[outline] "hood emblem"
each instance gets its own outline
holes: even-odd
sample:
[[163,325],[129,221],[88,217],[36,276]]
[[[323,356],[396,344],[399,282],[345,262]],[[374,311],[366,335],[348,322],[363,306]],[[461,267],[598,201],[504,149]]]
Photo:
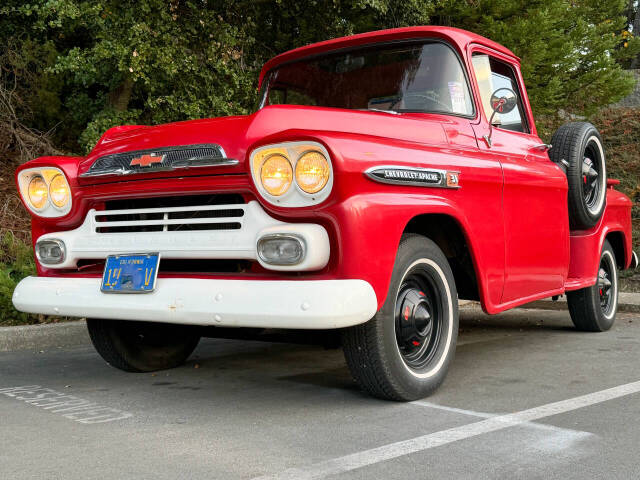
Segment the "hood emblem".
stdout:
[[131,167],[135,166],[144,167],[148,167],[152,165],[162,163],[164,160],[166,155],[156,155],[153,153],[149,153],[151,154],[146,154],[136,157],[132,159],[129,165]]

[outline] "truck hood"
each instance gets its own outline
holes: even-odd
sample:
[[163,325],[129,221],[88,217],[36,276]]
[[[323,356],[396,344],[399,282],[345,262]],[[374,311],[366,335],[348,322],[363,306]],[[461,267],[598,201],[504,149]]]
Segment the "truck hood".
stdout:
[[[209,175],[248,173],[246,162],[249,152],[260,144],[293,139],[297,137],[309,139],[315,135],[340,134],[381,137],[437,145],[448,143],[443,125],[447,117],[412,114],[396,115],[380,112],[286,105],[267,106],[251,115],[186,121],[155,126],[130,126],[116,127],[107,131],[86,158],[81,159],[78,170],[79,176],[86,172],[96,160],[107,155],[189,145],[215,144],[221,146],[227,158],[238,160],[236,165],[208,167],[193,169],[178,169],[171,172],[163,172],[163,176]],[[81,183],[86,184],[124,180],[118,175],[102,177],[80,177]],[[158,174],[137,173],[126,178],[150,175]]]

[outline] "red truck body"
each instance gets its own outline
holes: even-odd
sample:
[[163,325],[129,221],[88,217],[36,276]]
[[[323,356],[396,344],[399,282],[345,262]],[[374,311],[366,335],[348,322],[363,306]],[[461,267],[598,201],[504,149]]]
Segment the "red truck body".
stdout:
[[[467,74],[475,103],[473,118],[440,114],[410,113],[394,116],[379,112],[290,105],[265,106],[252,115],[180,122],[166,125],[116,127],[105,133],[88,157],[41,157],[24,165],[17,171],[42,166],[60,167],[69,181],[73,197],[72,210],[62,218],[44,218],[33,214],[33,243],[44,234],[78,228],[91,208],[100,210],[106,200],[232,192],[256,200],[272,218],[292,223],[307,222],[322,225],[329,233],[331,252],[329,263],[318,272],[280,273],[256,267],[250,272],[234,275],[211,272],[159,272],[159,277],[294,279],[363,279],[373,287],[379,308],[384,303],[400,238],[407,229],[419,229],[425,222],[443,226],[445,235],[461,235],[470,255],[476,285],[471,284],[465,296],[479,298],[486,313],[495,313],[540,298],[554,296],[595,283],[600,253],[606,237],[614,247],[620,268],[628,267],[631,261],[630,200],[611,186],[607,191],[607,211],[599,223],[590,231],[569,231],[566,175],[541,149],[519,66],[519,59],[506,48],[472,33],[441,27],[415,27],[369,33],[307,46],[275,57],[265,65],[260,78],[279,65],[318,53],[366,44],[436,37],[453,47],[469,71],[473,52],[486,52],[512,64],[517,76],[530,133],[494,129],[491,149],[481,138],[489,129],[488,120],[478,100],[480,94],[473,75]],[[307,139],[322,144],[331,156],[335,179],[330,197],[319,205],[293,209],[271,205],[260,195],[252,181],[248,159],[250,152],[263,145]],[[238,159],[238,164],[170,172],[143,172],[122,178],[117,176],[79,177],[100,157],[117,153],[165,147],[209,143],[221,144],[229,158]],[[369,168],[389,164],[410,167],[442,168],[460,172],[458,189],[427,189],[409,185],[383,185],[362,174]],[[38,263],[39,276],[64,276],[101,277],[102,264],[82,269],[50,269]]]

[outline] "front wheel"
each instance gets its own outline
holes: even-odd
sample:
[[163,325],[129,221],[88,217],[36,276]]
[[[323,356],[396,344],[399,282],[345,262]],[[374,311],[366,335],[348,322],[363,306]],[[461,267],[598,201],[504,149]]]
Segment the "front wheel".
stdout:
[[198,344],[200,337],[195,327],[161,323],[128,321],[93,319],[87,319],[87,325],[90,337],[96,350],[109,365],[128,372],[149,372],[177,367],[186,361]]
[[605,241],[601,255],[597,281],[595,285],[575,291],[567,292],[567,300],[571,318],[577,329],[582,331],[599,332],[609,330],[614,323],[618,304],[618,280],[617,269],[614,251],[608,241]]
[[435,391],[443,381],[454,355],[458,329],[458,316],[457,293],[452,272],[445,256],[434,242],[420,235],[410,234],[404,236],[399,247],[386,300],[380,311],[367,323],[343,330],[343,347],[346,360],[352,374],[358,384],[371,395],[384,399],[407,401],[423,398]]

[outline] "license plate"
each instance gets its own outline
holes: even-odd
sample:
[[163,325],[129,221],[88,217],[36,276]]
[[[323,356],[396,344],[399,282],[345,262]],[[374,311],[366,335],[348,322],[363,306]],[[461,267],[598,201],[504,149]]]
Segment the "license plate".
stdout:
[[157,276],[159,260],[159,253],[149,254],[113,255],[107,257],[102,280],[101,291],[107,293],[148,293],[154,291]]

